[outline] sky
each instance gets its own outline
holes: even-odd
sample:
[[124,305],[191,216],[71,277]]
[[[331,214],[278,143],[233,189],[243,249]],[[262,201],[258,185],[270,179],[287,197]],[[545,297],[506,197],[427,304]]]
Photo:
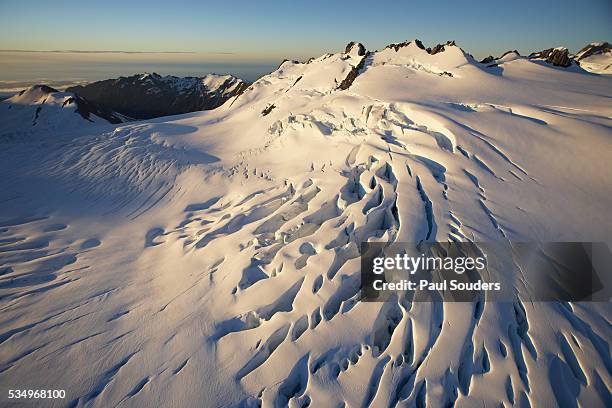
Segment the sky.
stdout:
[[386,0],[364,1],[303,0],[287,1],[189,1],[125,0],[86,1],[58,0],[54,1],[0,0],[0,81],[25,80],[31,77],[62,79],[101,79],[105,76],[147,71],[150,67],[162,73],[193,74],[207,70],[244,72],[242,76],[256,75],[256,71],[268,72],[285,58],[302,60],[325,53],[341,51],[348,41],[361,41],[370,50],[382,48],[389,43],[418,38],[430,46],[453,39],[466,51],[479,58],[513,49],[524,53],[562,45],[574,52],[591,41],[612,41],[612,0],[520,0],[508,1],[486,0],[390,1]]

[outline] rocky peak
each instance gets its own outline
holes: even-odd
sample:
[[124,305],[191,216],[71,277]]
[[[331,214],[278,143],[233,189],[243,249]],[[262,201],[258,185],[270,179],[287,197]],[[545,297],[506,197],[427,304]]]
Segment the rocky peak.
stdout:
[[386,46],[385,49],[392,49],[396,51],[396,52],[400,49],[406,47],[412,43],[414,42],[416,46],[420,48],[421,49],[425,50],[425,48],[423,44],[420,40],[416,39],[413,41],[406,41],[399,43],[392,43]]
[[589,44],[576,53],[574,57],[575,61],[579,61],[582,59],[587,58],[594,55],[602,54],[608,52],[612,52],[612,46],[607,42],[595,42]]
[[450,40],[452,41],[448,41],[444,44],[438,44],[434,47],[432,48],[428,48],[427,50],[429,54],[434,55],[440,52],[446,51],[445,50],[445,46],[455,46],[456,44],[454,40]]
[[366,52],[364,45],[358,42],[350,41],[347,45],[345,49],[345,53],[348,54],[355,54],[358,56],[364,56]]
[[47,85],[41,84],[36,84],[27,89],[25,89],[19,92],[20,96],[24,94],[24,93],[45,95],[54,93],[59,92],[58,90]]
[[567,67],[571,65],[572,61],[569,55],[568,49],[564,47],[559,47],[555,48],[551,48],[538,52],[533,53],[529,55],[528,59],[541,59],[556,66]]

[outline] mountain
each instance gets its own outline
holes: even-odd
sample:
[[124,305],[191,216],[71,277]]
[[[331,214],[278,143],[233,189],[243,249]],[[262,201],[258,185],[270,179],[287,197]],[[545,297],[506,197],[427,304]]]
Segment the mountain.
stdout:
[[0,384],[67,390],[67,398],[55,404],[70,406],[338,407],[611,406],[610,344],[611,302],[532,301],[528,295],[531,284],[514,254],[488,260],[488,272],[506,283],[517,295],[503,301],[492,301],[490,292],[480,292],[472,302],[419,301],[398,291],[383,302],[365,302],[361,294],[359,245],[364,242],[400,243],[464,242],[482,250],[488,243],[531,242],[556,268],[541,277],[552,285],[564,264],[538,246],[545,242],[608,242],[612,231],[612,186],[609,167],[612,144],[611,77],[556,67],[510,53],[492,66],[482,65],[456,45],[446,44],[434,54],[417,41],[406,41],[375,51],[354,43],[341,52],[326,54],[303,63],[287,61],[217,109],[120,125],[91,132],[78,127],[66,137],[2,144],[0,164]]
[[213,109],[221,105],[226,101],[244,91],[248,84],[241,80],[230,75],[223,75],[209,74],[202,77],[191,77],[161,76],[155,73],[148,73],[100,81],[68,88],[67,90],[94,102],[125,115],[139,119],[144,119],[186,113],[196,111]]
[[572,59],[570,57],[568,49],[564,47],[559,47],[555,48],[552,48],[530,54],[527,58],[534,59],[541,59],[555,66],[565,67],[569,67],[572,63]]
[[[574,55],[570,54],[567,48],[563,47],[550,48],[542,51],[532,53],[526,58],[534,60],[541,60],[554,66],[565,68],[578,66],[584,70],[592,73],[603,74],[608,74],[612,73],[612,50],[609,43],[605,42],[594,42],[584,47]],[[493,57],[486,57],[481,63],[487,64],[493,62]],[[517,55],[519,53],[514,51]]]
[[104,125],[121,123],[131,119],[116,112],[109,110],[70,92],[62,92],[45,85],[35,85],[13,96],[0,101],[0,137],[14,138],[33,133],[43,134],[68,131],[77,129],[88,129],[94,125]]
[[574,56],[574,60],[579,63],[580,67],[590,72],[602,74],[612,74],[612,48],[608,42],[594,42],[584,47]]

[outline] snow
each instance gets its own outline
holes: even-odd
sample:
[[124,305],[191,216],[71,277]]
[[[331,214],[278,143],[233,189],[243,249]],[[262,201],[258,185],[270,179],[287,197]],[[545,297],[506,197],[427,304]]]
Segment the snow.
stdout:
[[233,82],[237,82],[235,77],[233,77],[230,75],[223,75],[209,74],[204,76],[201,80],[203,85],[205,85],[209,90],[213,91],[222,87],[225,82],[231,79]]
[[592,73],[601,74],[605,74],[609,75],[612,74],[612,51],[608,51],[600,54],[591,55],[580,60],[580,67]]
[[609,44],[602,42],[593,42],[582,49],[576,54],[575,58],[579,63],[581,68],[589,72],[597,74],[612,74],[612,51],[610,48]]
[[510,62],[516,60],[525,59],[516,52],[512,51],[507,53],[500,58],[496,60],[496,63],[505,63]]
[[[68,124],[60,131],[53,127],[29,139],[5,142],[0,153],[0,170],[3,174],[0,202],[0,383],[66,389],[70,400],[54,404],[80,406],[153,406],[162,403],[173,406],[358,406],[499,406],[608,405],[611,383],[609,351],[611,309],[609,303],[486,302],[480,314],[473,303],[412,303],[397,298],[385,303],[360,303],[358,242],[439,240],[486,241],[607,241],[612,230],[612,185],[609,181],[612,146],[611,77],[550,67],[510,55],[490,69],[475,62],[454,45],[433,56],[412,44],[398,50],[386,49],[371,54],[351,86],[343,92],[337,88],[363,57],[341,53],[322,56],[307,63],[286,62],[217,109],[104,128]],[[40,104],[38,95],[28,95],[24,107]],[[1,132],[16,123],[2,115]],[[211,77],[202,83],[217,86],[225,77]],[[431,201],[431,213],[426,212],[424,197]]]
[[64,133],[73,129],[108,129],[109,122],[93,114],[89,114],[89,119],[85,119],[76,111],[77,107],[74,94],[67,92],[49,92],[39,86],[33,86],[7,99],[0,102],[0,119],[2,123],[0,127],[0,139],[21,139],[35,134],[40,135],[52,136],[58,132]]

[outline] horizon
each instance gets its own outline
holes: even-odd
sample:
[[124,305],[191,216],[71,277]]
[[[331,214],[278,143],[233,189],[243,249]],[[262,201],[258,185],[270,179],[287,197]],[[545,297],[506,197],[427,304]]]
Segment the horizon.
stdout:
[[381,49],[389,44],[417,38],[430,47],[451,40],[478,60],[490,55],[497,56],[514,48],[523,54],[563,45],[573,52],[592,42],[609,41],[612,37],[612,29],[608,23],[612,15],[612,4],[606,1],[592,0],[586,4],[546,1],[536,3],[520,1],[510,5],[492,4],[482,1],[460,6],[447,1],[434,7],[428,4],[398,4],[384,0],[376,4],[340,2],[319,7],[314,4],[301,2],[289,4],[271,1],[255,5],[241,1],[237,7],[181,0],[170,9],[160,7],[158,2],[134,2],[127,5],[113,1],[81,8],[72,0],[55,4],[39,3],[35,1],[3,2],[0,7],[0,88],[15,81],[93,81],[144,72],[157,72],[163,75],[198,76],[208,73],[231,74],[251,82],[269,72],[284,59],[303,61],[327,53],[340,52],[349,41],[361,42],[370,50]]

